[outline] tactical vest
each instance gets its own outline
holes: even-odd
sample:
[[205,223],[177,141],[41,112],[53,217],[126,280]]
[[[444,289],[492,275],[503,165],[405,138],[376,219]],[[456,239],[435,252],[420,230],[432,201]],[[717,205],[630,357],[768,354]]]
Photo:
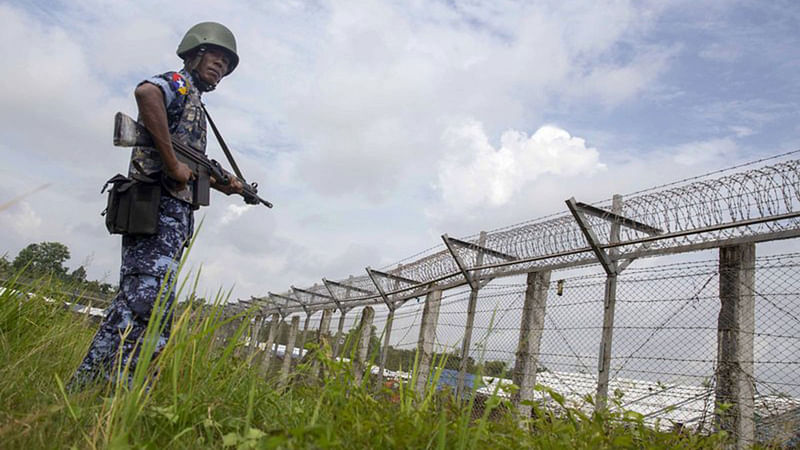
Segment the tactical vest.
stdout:
[[[185,94],[178,92],[171,104],[166,106],[169,131],[174,138],[204,153],[206,149],[206,117],[201,105],[201,93],[195,86],[190,75],[182,70],[178,73],[182,77],[186,87]],[[188,203],[192,203],[193,194],[189,185],[182,189],[177,189],[176,183],[163,172],[163,164],[158,150],[152,147],[133,147],[129,169],[129,175],[138,174],[149,176],[159,173],[163,187],[172,197]]]

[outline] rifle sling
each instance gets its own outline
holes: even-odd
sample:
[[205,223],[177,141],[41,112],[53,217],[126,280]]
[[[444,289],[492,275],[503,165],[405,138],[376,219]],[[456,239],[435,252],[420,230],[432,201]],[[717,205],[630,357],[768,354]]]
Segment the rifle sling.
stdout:
[[229,149],[215,124],[207,110],[205,104],[201,102],[201,105],[204,111],[214,133],[233,170],[237,177],[242,180],[246,184],[245,180]]

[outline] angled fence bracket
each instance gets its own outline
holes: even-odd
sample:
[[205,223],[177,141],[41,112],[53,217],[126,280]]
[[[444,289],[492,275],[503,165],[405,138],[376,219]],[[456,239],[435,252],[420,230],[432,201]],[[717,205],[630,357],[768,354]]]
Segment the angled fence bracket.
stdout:
[[382,277],[409,284],[414,285],[420,285],[424,283],[397,275],[373,269],[368,270],[374,275],[377,275]]
[[460,256],[456,251],[451,240],[446,233],[441,236],[441,237],[459,269],[467,282],[470,286],[472,290],[478,290],[480,287],[472,277],[469,272],[466,266]]
[[[518,257],[504,253],[498,251],[484,246],[455,238],[451,237],[446,238],[453,244],[476,251],[496,258],[501,259],[508,261],[516,261]],[[443,236],[447,236],[446,234]]]
[[608,276],[617,276],[617,268],[616,264],[609,256],[604,249],[600,247],[600,242],[591,226],[589,222],[583,214],[585,210],[579,206],[573,196],[566,201],[567,206],[575,219],[581,231],[584,235],[589,245]]
[[365,270],[379,293],[385,304],[390,311],[394,311],[394,305],[390,301],[386,293],[383,289],[378,282],[375,277],[376,274],[386,275],[381,272],[375,271],[368,267]]
[[584,203],[575,201],[574,197],[567,201],[572,201],[576,209],[584,213],[610,221],[626,227],[652,235],[657,235],[663,233],[661,229],[627,218],[619,214],[609,211]]
[[361,288],[340,282],[330,280],[323,278],[323,281],[329,289],[330,293],[330,286],[335,286],[346,289],[352,291],[359,292],[364,294],[371,295],[375,294],[375,292],[370,291],[366,289]]
[[[292,285],[291,288],[295,296],[299,298],[298,294],[304,294],[308,295],[312,297],[317,297],[323,299],[327,302],[333,301],[339,308],[338,301],[334,297],[316,292],[304,289],[298,288]],[[308,311],[307,310],[304,306],[304,310]]]
[[342,314],[346,314],[346,311],[342,306],[341,302],[336,296],[331,288],[331,282],[324,278],[322,280],[324,285],[328,291],[330,295],[330,297],[335,303],[337,307],[337,309],[339,309]]
[[269,297],[274,297],[285,301],[288,308],[289,302],[299,304],[308,315],[307,305],[299,300],[298,299],[283,295],[270,292],[268,292]]

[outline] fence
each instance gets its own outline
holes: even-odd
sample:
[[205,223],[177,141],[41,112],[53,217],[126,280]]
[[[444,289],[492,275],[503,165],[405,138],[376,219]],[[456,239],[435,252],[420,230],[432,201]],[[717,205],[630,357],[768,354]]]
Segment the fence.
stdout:
[[[774,251],[756,258],[756,244],[800,236],[800,160],[786,160],[737,172],[725,171],[626,196],[591,205],[568,199],[566,213],[459,239],[442,235],[443,244],[392,266],[341,280],[323,279],[320,284],[242,301],[229,307],[231,313],[254,307],[260,312],[254,324],[272,323],[271,328],[290,317],[304,316],[299,348],[311,329],[322,335],[375,327],[380,344],[376,382],[381,383],[387,369],[408,371],[411,354],[419,353],[421,375],[416,388],[424,388],[434,356],[447,354],[447,369],[440,381],[464,396],[475,385],[480,395],[512,380],[520,389],[511,397],[521,419],[530,414],[529,401],[548,402],[534,387],[538,382],[564,394],[571,406],[586,409],[625,408],[641,412],[649,422],[702,431],[722,429],[731,433],[738,448],[758,442],[797,443],[800,432],[800,407],[798,277],[800,254]],[[273,349],[274,335],[270,332],[266,348]],[[474,380],[479,367],[485,377]],[[647,257],[661,257],[659,265]],[[362,341],[364,355],[370,341]]]

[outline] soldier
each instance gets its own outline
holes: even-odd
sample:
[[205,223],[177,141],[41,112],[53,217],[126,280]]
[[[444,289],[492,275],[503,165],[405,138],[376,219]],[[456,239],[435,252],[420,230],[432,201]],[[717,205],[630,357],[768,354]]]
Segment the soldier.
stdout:
[[[129,175],[161,180],[162,190],[158,212],[158,225],[155,235],[123,235],[119,291],[106,312],[106,316],[92,342],[87,354],[68,385],[74,391],[95,380],[115,381],[114,365],[118,357],[123,367],[130,364],[129,373],[133,374],[150,316],[162,285],[167,292],[183,251],[194,230],[191,184],[186,184],[195,177],[188,166],[177,159],[169,136],[204,152],[206,145],[206,116],[201,104],[201,94],[214,90],[222,78],[230,74],[239,63],[234,35],[228,28],[216,22],[204,22],[189,28],[176,52],[184,62],[183,70],[168,72],[142,81],[134,90],[140,119],[153,137],[154,147],[135,147],[132,152]],[[171,311],[174,293],[170,292],[162,300],[166,307],[154,357],[164,347],[170,335]],[[230,184],[222,185],[211,179],[211,186],[228,195],[242,192],[242,183],[232,176]]]

